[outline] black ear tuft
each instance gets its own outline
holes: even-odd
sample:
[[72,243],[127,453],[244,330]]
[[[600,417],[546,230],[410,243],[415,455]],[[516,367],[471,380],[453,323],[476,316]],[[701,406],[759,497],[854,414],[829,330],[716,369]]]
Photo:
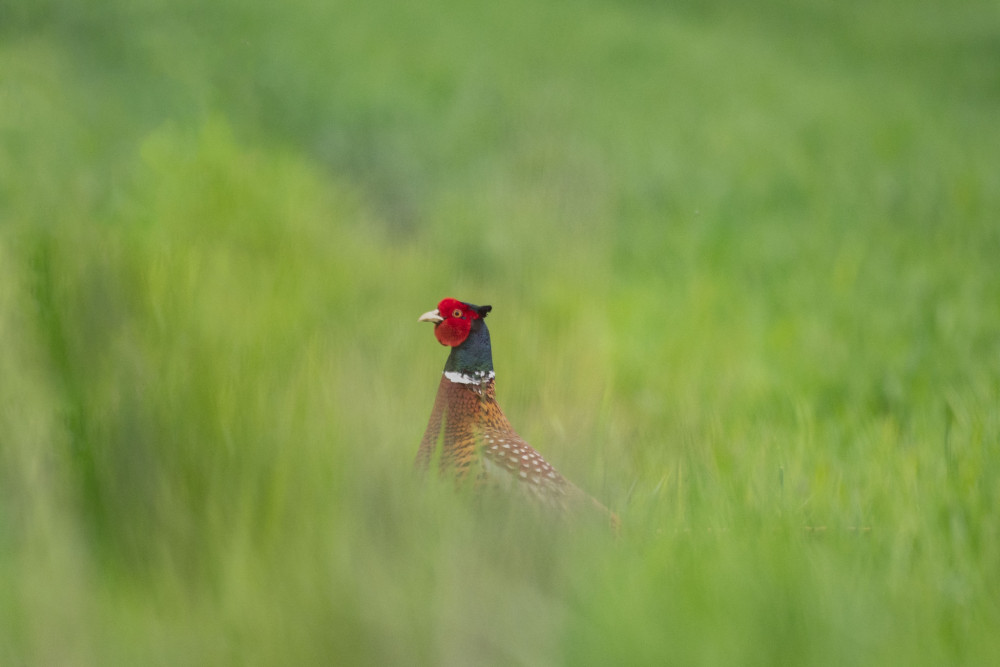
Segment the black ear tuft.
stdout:
[[486,306],[481,306],[476,309],[480,317],[481,318],[485,318],[488,313],[492,310],[492,306],[488,305],[484,305]]

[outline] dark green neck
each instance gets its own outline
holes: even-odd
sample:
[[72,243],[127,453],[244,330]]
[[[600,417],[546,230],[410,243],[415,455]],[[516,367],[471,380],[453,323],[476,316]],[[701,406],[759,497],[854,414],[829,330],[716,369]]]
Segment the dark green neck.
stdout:
[[478,319],[473,321],[471,330],[466,340],[460,345],[453,348],[447,360],[444,370],[446,372],[456,372],[470,375],[480,371],[484,372],[493,371],[492,353],[489,332],[484,320]]

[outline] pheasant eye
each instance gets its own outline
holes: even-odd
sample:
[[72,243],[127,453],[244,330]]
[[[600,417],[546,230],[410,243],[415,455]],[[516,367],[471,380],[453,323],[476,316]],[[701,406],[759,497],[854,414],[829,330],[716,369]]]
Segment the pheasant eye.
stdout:
[[458,318],[462,318],[463,312],[461,309],[455,308],[452,313],[452,317]]

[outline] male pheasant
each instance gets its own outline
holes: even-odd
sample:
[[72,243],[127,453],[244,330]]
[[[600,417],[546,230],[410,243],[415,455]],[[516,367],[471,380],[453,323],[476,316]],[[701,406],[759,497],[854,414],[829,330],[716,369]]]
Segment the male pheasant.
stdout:
[[440,448],[439,471],[465,481],[471,473],[477,483],[487,482],[520,490],[542,505],[563,513],[574,514],[595,509],[604,514],[616,528],[619,520],[602,505],[564,478],[534,449],[515,432],[496,400],[490,336],[484,318],[492,310],[491,306],[477,306],[448,297],[439,303],[437,308],[422,315],[418,321],[435,323],[434,335],[440,343],[451,348],[438,389],[428,425],[418,450],[415,465],[425,471]]

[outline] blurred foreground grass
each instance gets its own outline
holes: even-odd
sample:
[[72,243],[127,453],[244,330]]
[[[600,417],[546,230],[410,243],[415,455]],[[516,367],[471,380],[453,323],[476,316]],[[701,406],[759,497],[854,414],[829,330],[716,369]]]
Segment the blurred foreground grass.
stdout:
[[[60,2],[0,3],[0,638],[0,664],[991,664],[1000,660],[1000,400],[1000,207],[998,13],[992,3],[872,2],[638,3],[328,3]],[[412,478],[411,466],[445,354],[414,318],[446,294],[491,304],[500,399],[518,430],[564,472],[620,513],[624,532],[550,530],[506,508],[475,503]]]

